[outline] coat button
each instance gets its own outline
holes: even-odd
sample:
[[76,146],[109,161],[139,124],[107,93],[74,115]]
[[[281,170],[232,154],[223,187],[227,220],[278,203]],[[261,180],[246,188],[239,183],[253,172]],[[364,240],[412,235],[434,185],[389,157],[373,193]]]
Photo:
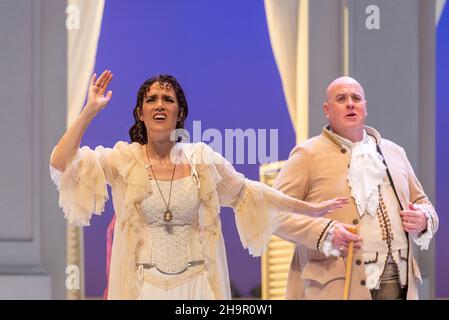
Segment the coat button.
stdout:
[[357,259],[356,261],[356,265],[361,265],[361,263],[362,263],[360,259]]
[[343,154],[347,152],[348,151],[344,148],[341,148],[340,152],[341,150],[341,154],[342,152]]
[[360,284],[363,286],[367,285],[366,284],[366,281],[365,280],[361,280]]
[[357,225],[359,222],[359,220],[357,219],[353,219],[352,223],[353,225]]

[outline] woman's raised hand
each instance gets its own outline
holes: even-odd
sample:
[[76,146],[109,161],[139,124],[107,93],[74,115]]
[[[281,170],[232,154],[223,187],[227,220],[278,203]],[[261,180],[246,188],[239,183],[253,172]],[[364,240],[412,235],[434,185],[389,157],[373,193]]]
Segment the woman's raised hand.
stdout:
[[108,91],[105,96],[107,88],[113,77],[113,75],[110,70],[106,70],[97,78],[96,72],[94,73],[89,84],[88,95],[87,101],[86,108],[94,114],[96,114],[100,111],[105,107],[112,97],[112,91]]

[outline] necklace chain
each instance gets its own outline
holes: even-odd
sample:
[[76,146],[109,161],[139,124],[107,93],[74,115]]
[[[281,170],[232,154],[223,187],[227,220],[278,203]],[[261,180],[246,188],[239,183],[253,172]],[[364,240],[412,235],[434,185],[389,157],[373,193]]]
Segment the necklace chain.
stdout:
[[172,187],[173,180],[176,169],[177,163],[177,154],[176,156],[176,160],[173,167],[172,176],[171,176],[169,193],[168,204],[164,197],[156,176],[153,170],[153,167],[150,158],[148,154],[148,147],[145,148],[147,158],[149,163],[149,167],[151,171],[155,181],[158,189],[166,207],[166,211],[164,214],[164,220],[168,222],[169,221],[171,221],[173,217],[171,212],[169,208],[171,199]]

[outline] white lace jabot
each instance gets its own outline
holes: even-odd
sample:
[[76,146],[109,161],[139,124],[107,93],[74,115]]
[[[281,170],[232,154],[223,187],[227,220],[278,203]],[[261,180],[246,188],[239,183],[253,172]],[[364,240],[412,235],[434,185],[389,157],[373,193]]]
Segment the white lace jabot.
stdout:
[[367,213],[375,218],[377,208],[379,204],[379,187],[386,175],[386,167],[383,163],[383,157],[377,152],[375,140],[365,133],[361,142],[353,142],[337,135],[343,145],[351,148],[351,157],[350,166],[347,179],[351,188],[351,196],[355,199],[360,217]]

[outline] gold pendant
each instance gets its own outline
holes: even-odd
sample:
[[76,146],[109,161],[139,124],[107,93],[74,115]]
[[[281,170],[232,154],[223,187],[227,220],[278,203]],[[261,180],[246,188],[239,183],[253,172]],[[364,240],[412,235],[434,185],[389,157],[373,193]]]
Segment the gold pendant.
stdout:
[[151,167],[148,165],[144,168],[147,170],[147,173],[150,181],[153,180],[153,176],[152,175],[149,171],[148,169]]
[[173,216],[170,210],[167,210],[164,214],[164,220],[167,222],[171,221],[173,217]]

